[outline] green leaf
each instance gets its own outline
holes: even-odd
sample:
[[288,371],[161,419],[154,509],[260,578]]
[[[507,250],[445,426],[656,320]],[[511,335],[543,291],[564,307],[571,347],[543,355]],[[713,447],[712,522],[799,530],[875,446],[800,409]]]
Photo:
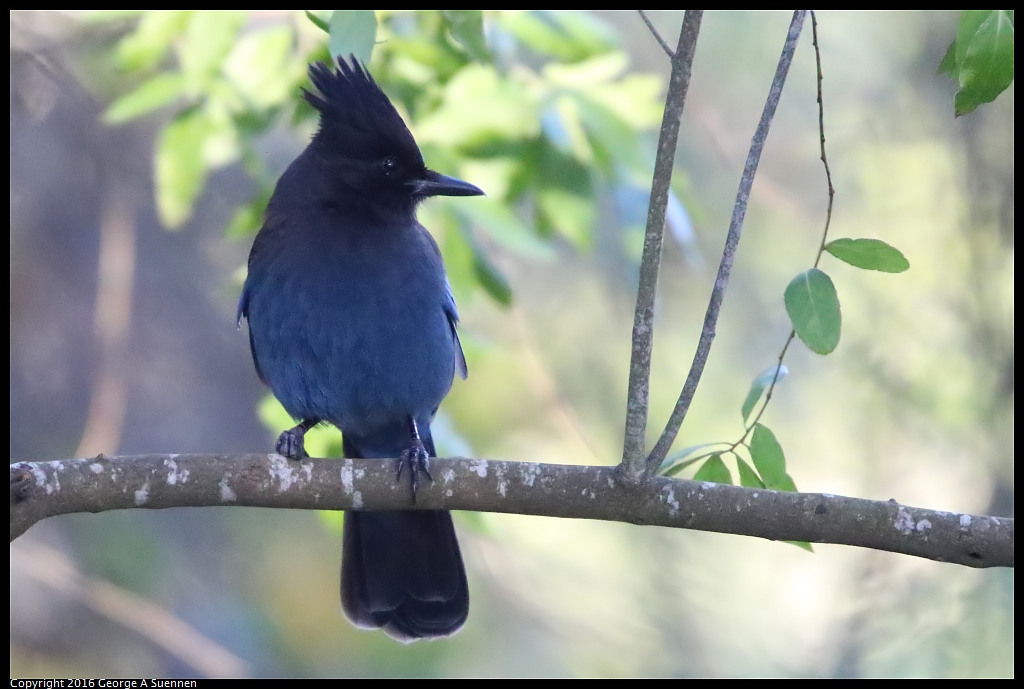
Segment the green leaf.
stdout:
[[294,99],[296,84],[303,76],[302,65],[292,57],[294,34],[290,27],[275,27],[264,31],[247,33],[239,38],[224,63],[224,72],[249,104],[258,108],[266,109],[282,105]]
[[481,229],[499,245],[521,257],[536,260],[553,260],[556,256],[556,251],[551,243],[543,240],[516,215],[508,204],[482,199],[471,203],[451,204],[451,210],[456,216]]
[[542,215],[542,221],[545,226],[551,228],[560,236],[566,239],[575,247],[579,249],[589,248],[595,237],[593,227],[596,220],[596,208],[592,196],[580,194],[557,186],[541,186],[536,195],[537,209]]
[[456,41],[477,61],[490,61],[490,55],[487,47],[483,29],[483,14],[481,10],[441,10],[442,16],[448,24],[449,31]]
[[693,454],[700,450],[725,444],[720,442],[710,442],[708,443],[702,443],[685,447],[673,452],[669,453],[663,463],[664,466]]
[[773,433],[765,426],[759,423],[755,425],[750,444],[750,456],[766,488],[787,490],[779,487],[792,483],[786,472],[784,452]]
[[684,459],[701,449],[723,444],[721,443],[704,443],[687,447],[671,453],[666,458],[659,467],[656,473],[667,476],[673,476],[679,473],[684,469],[702,460],[705,455],[701,455],[688,459]]
[[234,45],[237,34],[246,18],[246,13],[242,11],[204,10],[196,11],[190,16],[184,35],[180,52],[181,69],[189,88],[198,93],[206,90],[212,77],[218,74],[226,58]]
[[473,257],[473,263],[475,274],[481,285],[489,295],[502,305],[509,306],[512,302],[512,291],[507,279],[483,252],[475,251]]
[[632,131],[630,136],[635,139],[638,130],[655,126],[661,121],[662,107],[659,101],[663,80],[650,74],[632,74],[628,72],[629,60],[624,53],[616,51],[571,64],[549,63],[541,69],[541,76],[554,87],[556,92],[576,98],[586,98],[590,103],[598,104]]
[[991,10],[973,11],[962,10],[958,22],[954,44],[955,48],[954,52],[955,74],[957,76],[966,58],[967,50],[971,40],[987,17]]
[[443,97],[440,106],[417,121],[415,135],[420,144],[430,143],[449,150],[492,146],[511,140],[526,140],[536,136],[540,130],[536,104],[531,96],[522,85],[512,80],[501,78],[493,67],[480,64],[469,64],[457,72],[444,86]]
[[119,67],[127,71],[142,70],[154,67],[164,58],[174,41],[180,36],[188,21],[192,11],[186,10],[154,10],[143,14],[134,32],[130,33],[117,44],[116,57]]
[[823,248],[837,258],[849,264],[859,268],[884,272],[897,273],[906,271],[909,267],[909,262],[899,250],[883,241],[875,239],[860,239],[840,238],[830,242]]
[[[530,152],[534,154],[526,168],[536,177],[536,186],[541,190],[556,188],[564,192],[588,199],[589,204],[594,207],[591,176],[592,172],[586,164],[568,152],[548,145],[540,145]],[[595,211],[586,212],[586,216],[593,219]],[[556,207],[553,220],[557,220],[559,214]]]
[[958,25],[955,54],[955,71],[960,89],[955,98],[955,112],[958,117],[972,111],[982,104],[992,101],[1010,85],[1014,78],[1014,31],[1012,10],[964,10]]
[[663,462],[657,471],[658,474],[668,477],[676,476],[683,470],[699,461],[702,458],[698,457],[693,459],[677,462]]
[[806,541],[783,541],[783,542],[797,547],[805,550],[813,554],[814,552],[812,545]]
[[816,353],[823,355],[831,353],[839,343],[841,325],[841,314],[839,301],[834,285],[828,275],[816,268],[812,268],[794,278],[786,288],[784,298],[786,309],[797,334],[807,347]]
[[730,471],[717,453],[706,461],[697,471],[694,476],[694,481],[708,481],[723,484],[732,484],[732,477]]
[[[457,303],[464,304],[469,302],[473,295],[478,294],[478,282],[473,264],[473,251],[466,236],[468,232],[452,213],[435,212],[428,214],[430,218],[422,218],[435,235],[442,251],[450,283]],[[469,342],[463,342],[464,349]]]
[[330,27],[328,22],[322,19],[308,10],[303,11],[306,16],[314,25],[322,30],[326,33],[330,34]]
[[477,280],[487,293],[499,303],[505,306],[511,305],[512,299],[512,289],[503,273],[497,268],[469,230],[463,228],[463,235],[472,252],[472,265],[474,274]]
[[588,95],[579,94],[576,99],[579,115],[590,145],[594,152],[596,161],[606,172],[612,172],[618,165],[633,170],[650,164],[650,159],[639,144],[637,127],[621,118],[611,109]]
[[940,62],[937,69],[937,74],[946,74],[955,79],[956,77],[956,40],[950,42],[946,52]]
[[590,13],[560,10],[537,10],[539,11],[502,13],[499,17],[506,29],[527,47],[543,55],[549,55],[563,62],[574,62],[615,49],[619,42],[616,33],[607,24]]
[[781,491],[792,492],[798,492],[795,483],[790,474],[786,473],[775,485],[767,486],[770,488]]
[[560,94],[543,106],[539,114],[543,137],[547,140],[540,152],[544,152],[553,147],[558,151],[571,156],[581,165],[590,165],[594,158],[594,153],[581,119],[580,106],[573,94]]
[[742,417],[744,421],[749,417],[759,399],[766,389],[771,386],[773,382],[782,381],[788,374],[788,369],[785,365],[778,364],[759,374],[753,381],[741,409]]
[[336,10],[331,17],[329,24],[329,40],[328,44],[330,53],[335,59],[339,58],[348,59],[349,55],[353,55],[360,61],[365,64],[369,62],[376,39],[377,21],[374,11],[370,10]]
[[737,456],[736,459],[738,471],[740,478],[740,485],[745,487],[758,488],[765,488],[765,484],[750,465],[744,460]]
[[163,72],[142,83],[134,89],[115,100],[105,111],[102,116],[104,121],[108,124],[115,125],[140,117],[167,105],[173,102],[184,93],[184,80],[180,74]]
[[155,177],[157,209],[162,222],[167,227],[173,229],[180,227],[191,215],[193,203],[205,180],[207,167],[202,154],[202,145],[209,128],[209,124],[203,112],[195,108],[178,115],[163,129],[157,140],[155,159]]

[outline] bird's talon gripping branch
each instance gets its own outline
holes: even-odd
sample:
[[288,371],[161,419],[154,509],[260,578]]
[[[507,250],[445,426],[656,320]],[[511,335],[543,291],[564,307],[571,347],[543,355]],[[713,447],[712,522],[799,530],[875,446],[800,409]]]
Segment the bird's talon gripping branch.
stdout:
[[300,460],[309,456],[306,451],[304,445],[304,437],[306,432],[319,422],[315,420],[305,420],[296,426],[281,433],[275,445],[275,451],[288,459],[296,460]]
[[421,471],[431,483],[433,479],[429,470],[429,454],[423,444],[415,420],[409,419],[410,443],[399,457],[396,481],[400,481],[405,467],[409,467],[412,496],[414,502],[419,484],[419,476]]

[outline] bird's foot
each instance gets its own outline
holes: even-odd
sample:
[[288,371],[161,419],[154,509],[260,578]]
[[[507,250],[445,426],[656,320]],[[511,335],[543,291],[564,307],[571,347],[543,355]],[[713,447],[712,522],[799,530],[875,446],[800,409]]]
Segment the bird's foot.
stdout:
[[288,459],[300,460],[309,456],[304,447],[304,434],[318,422],[306,420],[292,428],[281,433],[275,445],[275,451]]
[[421,440],[417,437],[411,441],[407,448],[403,451],[398,460],[398,469],[396,480],[400,482],[404,468],[408,467],[410,473],[412,496],[414,503],[419,483],[419,474],[423,473],[429,481],[433,481],[429,468],[429,455]]

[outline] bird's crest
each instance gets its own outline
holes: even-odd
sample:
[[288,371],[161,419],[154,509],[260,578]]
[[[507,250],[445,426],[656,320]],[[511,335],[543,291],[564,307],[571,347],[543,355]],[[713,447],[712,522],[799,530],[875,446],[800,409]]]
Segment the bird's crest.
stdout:
[[414,138],[397,111],[363,65],[352,54],[348,61],[340,56],[337,61],[338,69],[333,71],[328,64],[316,63],[309,66],[309,75],[316,92],[303,89],[304,98],[320,113],[320,131],[328,136],[337,134],[353,140],[368,136],[379,141],[418,151]]

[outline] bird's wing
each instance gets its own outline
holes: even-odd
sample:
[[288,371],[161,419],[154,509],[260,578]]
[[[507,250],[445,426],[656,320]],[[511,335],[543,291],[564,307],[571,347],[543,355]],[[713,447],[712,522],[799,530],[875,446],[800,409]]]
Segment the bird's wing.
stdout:
[[246,281],[244,285],[239,299],[236,316],[236,325],[240,330],[242,320],[248,318],[248,303],[249,299],[248,288],[248,281]]
[[[249,290],[250,284],[247,278],[240,297],[236,317],[236,324],[239,329],[243,318],[248,320],[249,296]],[[249,340],[251,353],[257,375],[263,383],[269,385],[262,371],[256,349],[251,326],[249,329]]]
[[445,280],[445,301],[443,305],[443,309],[448,320],[455,346],[456,371],[462,379],[466,379],[468,375],[468,369],[464,354],[457,331],[457,325],[459,318],[451,286],[446,275]]

